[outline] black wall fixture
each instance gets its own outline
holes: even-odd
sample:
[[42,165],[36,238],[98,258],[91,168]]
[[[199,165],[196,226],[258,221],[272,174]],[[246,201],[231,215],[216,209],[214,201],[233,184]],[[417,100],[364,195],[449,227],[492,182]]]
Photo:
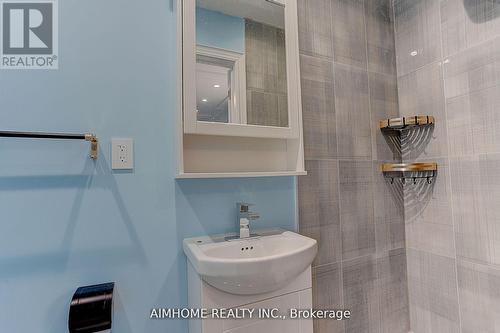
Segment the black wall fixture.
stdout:
[[73,297],[71,302],[69,314],[68,325],[70,333],[90,333],[99,332],[112,329],[112,317],[114,282],[102,284],[82,287],[78,288]]

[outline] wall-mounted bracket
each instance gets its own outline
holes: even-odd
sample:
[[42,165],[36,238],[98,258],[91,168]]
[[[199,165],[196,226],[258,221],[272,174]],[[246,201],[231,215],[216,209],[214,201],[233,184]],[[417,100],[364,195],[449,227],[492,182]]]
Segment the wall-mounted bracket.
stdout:
[[89,134],[85,134],[85,140],[90,142],[90,156],[93,160],[97,160],[99,151],[99,141],[96,135],[88,133]]

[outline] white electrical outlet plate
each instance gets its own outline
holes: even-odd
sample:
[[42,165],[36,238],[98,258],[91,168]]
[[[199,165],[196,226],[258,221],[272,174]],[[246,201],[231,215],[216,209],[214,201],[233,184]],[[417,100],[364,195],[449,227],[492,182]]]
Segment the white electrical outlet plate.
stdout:
[[112,170],[129,170],[134,168],[133,139],[127,138],[113,138],[111,141],[112,147],[111,151],[112,157]]

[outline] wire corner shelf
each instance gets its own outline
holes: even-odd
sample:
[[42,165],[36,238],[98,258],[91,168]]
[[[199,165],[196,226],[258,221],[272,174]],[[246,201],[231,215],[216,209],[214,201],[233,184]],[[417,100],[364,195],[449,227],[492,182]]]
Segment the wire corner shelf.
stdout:
[[418,163],[388,163],[382,164],[381,169],[382,172],[386,178],[390,178],[392,184],[396,178],[400,179],[404,185],[408,179],[413,181],[414,184],[420,179],[426,179],[427,183],[431,184],[436,176],[437,175],[438,167],[437,163],[431,162],[422,162]]

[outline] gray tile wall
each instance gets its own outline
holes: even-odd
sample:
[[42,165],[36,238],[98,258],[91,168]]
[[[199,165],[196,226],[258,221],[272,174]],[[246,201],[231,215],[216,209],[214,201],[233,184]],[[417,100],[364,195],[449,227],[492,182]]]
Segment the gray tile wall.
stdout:
[[247,124],[257,125],[287,127],[288,125],[287,85],[286,70],[286,61],[285,34],[284,30],[248,19],[245,19],[245,26],[246,71],[247,99]]
[[497,0],[394,0],[398,92],[400,113],[404,115],[430,114],[435,116],[437,122],[423,149],[404,149],[405,161],[426,160],[439,162],[439,175],[433,187],[415,189],[411,185],[405,186],[404,195],[409,298],[412,330],[416,333],[441,332],[498,332],[500,327],[500,190],[500,4]]
[[299,0],[299,36],[306,168],[309,174],[298,179],[300,232],[319,240],[319,253],[313,264],[313,303],[316,308],[347,308],[353,311],[352,319],[343,322],[320,320],[314,322],[315,333],[360,333],[364,332],[407,333],[409,329],[409,317],[404,226],[403,187],[391,186],[384,180],[379,171],[380,163],[396,159],[377,127],[379,119],[398,116],[398,102],[392,6],[390,0]]
[[[415,332],[497,332],[500,325],[500,212],[500,21],[500,2],[485,0],[395,0],[391,1],[301,0],[299,4],[300,40],[306,158],[309,176],[299,179],[300,231],[319,240],[320,252],[314,264],[314,304],[318,307],[345,307],[353,310],[354,318],[344,323],[325,321],[315,321],[316,332],[406,332],[410,329]],[[405,161],[438,161],[440,173],[432,186],[389,184],[379,175],[379,163],[401,158]],[[431,113],[438,121],[433,129],[403,137],[402,156],[395,155],[375,125],[381,118]]]

